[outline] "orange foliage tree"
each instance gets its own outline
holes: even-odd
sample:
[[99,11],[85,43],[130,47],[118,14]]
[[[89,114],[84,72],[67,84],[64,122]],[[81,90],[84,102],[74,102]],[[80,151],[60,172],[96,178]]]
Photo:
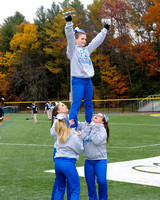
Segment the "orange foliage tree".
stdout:
[[[156,75],[159,71],[160,73],[160,0],[148,0],[152,3],[151,4],[147,11],[144,13],[143,18],[145,21],[146,25],[150,25],[149,27],[152,27],[152,40],[151,38],[153,44],[149,43],[144,44],[141,46],[144,46],[143,51],[143,53],[146,53],[146,62],[148,65],[149,71],[148,75],[151,76]],[[140,60],[142,63],[142,59],[137,59]],[[148,27],[148,26],[146,26],[146,30]],[[142,54],[141,57],[143,56]],[[145,59],[144,57],[143,59]]]
[[158,72],[160,72],[159,64],[159,60],[157,58],[157,52],[154,51],[153,44],[150,42],[141,42],[143,43],[139,43],[133,47],[133,54],[136,58],[135,62],[139,64],[139,66],[143,72],[144,77],[146,80],[147,76],[152,76],[156,74]]
[[146,24],[148,24],[152,26],[152,32],[153,36],[157,38],[158,42],[160,42],[160,0],[149,0],[151,3],[151,5],[147,11],[147,12],[144,13],[143,18],[144,19]]
[[100,55],[100,54],[96,56],[95,55],[94,61],[95,63],[96,61],[100,68],[101,77],[103,81],[107,82],[109,87],[110,93],[110,95],[117,97],[126,98],[128,96],[129,88],[128,76],[126,75],[122,75],[122,73],[118,70],[116,65],[112,66],[110,66],[109,57],[104,55]]

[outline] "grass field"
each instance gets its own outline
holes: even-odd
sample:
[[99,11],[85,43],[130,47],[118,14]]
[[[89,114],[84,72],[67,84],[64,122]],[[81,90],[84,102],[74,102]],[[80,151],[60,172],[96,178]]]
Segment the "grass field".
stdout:
[[[50,122],[44,114],[38,115],[38,124],[33,124],[33,119],[27,120],[25,119],[31,116],[28,114],[6,114],[4,118],[11,118],[4,121],[0,129],[0,138],[1,136],[0,145],[0,200],[50,200],[55,174],[47,173],[43,171],[53,169],[54,165],[52,157],[54,140],[50,135]],[[148,115],[128,114],[108,114],[110,126],[110,140],[107,146],[108,158],[108,163],[154,157],[156,156],[160,156],[160,117],[152,117]],[[108,180],[108,190],[109,200],[160,200],[160,188],[151,186],[113,181]],[[82,177],[80,178],[81,188],[80,200],[88,200],[87,189],[85,179]],[[84,166],[84,158],[82,154],[78,162],[77,160],[76,166]],[[79,120],[83,122],[84,116],[79,114]],[[151,145],[159,144],[155,146]]]

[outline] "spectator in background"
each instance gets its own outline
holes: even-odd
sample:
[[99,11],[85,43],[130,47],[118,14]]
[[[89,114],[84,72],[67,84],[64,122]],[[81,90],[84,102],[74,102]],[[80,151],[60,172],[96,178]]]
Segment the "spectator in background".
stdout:
[[29,106],[31,107],[27,106],[28,109],[32,109],[34,121],[34,124],[38,123],[37,122],[37,117],[38,109],[36,103],[33,102],[31,106]]
[[45,108],[45,113],[47,113],[48,119],[51,120],[52,118],[51,112],[52,114],[51,107],[51,102],[46,101]]
[[1,102],[5,100],[4,99],[2,96],[0,99],[0,125],[1,127],[4,117],[4,112],[1,106]]
[[32,106],[27,106],[27,108],[31,110],[31,119],[33,119],[33,111],[32,107],[34,103],[33,101],[31,105]]

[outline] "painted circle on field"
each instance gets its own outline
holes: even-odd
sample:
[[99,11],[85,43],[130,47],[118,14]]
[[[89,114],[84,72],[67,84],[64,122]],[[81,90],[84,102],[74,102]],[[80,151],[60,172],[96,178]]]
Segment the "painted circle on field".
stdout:
[[149,173],[156,174],[160,174],[160,163],[152,163],[154,164],[150,166],[140,165],[132,167],[133,169],[141,172]]

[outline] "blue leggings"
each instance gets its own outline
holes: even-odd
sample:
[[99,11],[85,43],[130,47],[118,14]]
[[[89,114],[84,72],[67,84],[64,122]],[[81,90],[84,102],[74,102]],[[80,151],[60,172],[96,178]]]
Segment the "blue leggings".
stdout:
[[[51,200],[55,200],[55,196],[57,187],[57,180],[56,177],[53,185]],[[71,195],[70,196],[70,191],[68,183],[67,186],[67,200],[69,200]],[[55,157],[54,159],[56,152],[56,148],[54,148],[53,153],[53,159],[55,163]],[[63,193],[65,194],[65,187]]]
[[74,119],[75,123],[75,124],[71,126],[71,128],[76,127],[77,129],[78,121],[77,116],[81,105],[82,99],[84,99],[85,111],[85,116],[86,122],[90,123],[92,118],[93,112],[92,98],[93,96],[93,88],[92,83],[90,78],[82,78],[72,77],[72,83],[73,99],[72,104],[69,115],[69,120]]
[[[55,181],[54,181],[52,193],[51,200],[54,200],[55,195],[57,187],[57,182],[55,177]],[[54,148],[53,153],[53,159],[55,163],[55,157],[54,159],[56,152],[56,148]],[[64,192],[65,192],[65,191],[64,190]]]
[[[79,200],[80,190],[80,182],[78,173],[75,166],[76,160],[77,159],[62,157],[60,157],[55,159],[55,170],[56,174],[57,186],[55,197],[55,200],[63,200],[64,198],[64,193],[66,181],[67,179],[67,183],[69,187],[70,197],[66,197],[70,200]],[[68,188],[67,189],[68,191]]]
[[98,188],[99,200],[107,200],[108,198],[108,194],[107,181],[106,177],[107,171],[107,160],[105,159],[103,160],[85,160],[84,171],[85,169],[85,179],[87,184],[88,190],[88,192],[89,200],[98,200],[96,190],[95,178],[97,178]]

